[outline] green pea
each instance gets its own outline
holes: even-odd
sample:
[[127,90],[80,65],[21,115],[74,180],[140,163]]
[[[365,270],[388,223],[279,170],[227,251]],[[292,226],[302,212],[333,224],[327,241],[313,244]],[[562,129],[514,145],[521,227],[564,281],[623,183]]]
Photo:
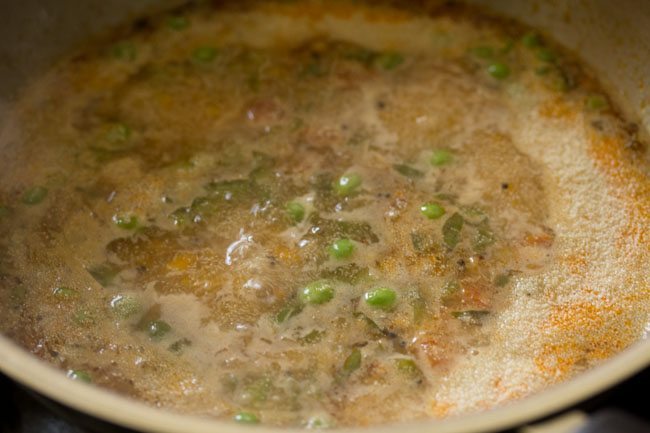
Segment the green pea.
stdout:
[[68,370],[67,375],[67,377],[73,380],[75,380],[87,383],[91,383],[92,379],[90,375],[86,372],[82,370]]
[[29,205],[35,205],[41,203],[46,197],[48,193],[48,189],[44,187],[40,186],[36,186],[27,190],[23,193],[22,200],[23,203]]
[[53,289],[53,294],[56,298],[63,299],[70,299],[75,297],[78,295],[77,291],[68,287],[65,287],[61,286],[63,287],[58,287]]
[[353,254],[355,247],[354,243],[349,239],[344,238],[336,240],[334,243],[332,243],[328,249],[329,254],[336,259],[344,259],[348,258]]
[[130,127],[122,123],[118,123],[111,126],[108,130],[106,134],[106,140],[113,144],[127,141],[132,135],[132,131]]
[[375,61],[378,66],[385,70],[392,70],[398,67],[404,62],[404,58],[401,54],[392,52],[390,53],[384,53],[378,56]]
[[345,196],[351,195],[353,193],[359,188],[362,183],[362,180],[360,176],[356,174],[347,174],[340,177],[336,182],[334,187],[338,195]]
[[112,47],[111,53],[113,57],[120,60],[131,61],[135,60],[137,53],[136,47],[133,43],[126,41],[117,44]]
[[494,55],[494,50],[492,47],[486,46],[480,46],[473,48],[471,51],[473,55],[479,58],[484,59],[489,59],[493,57]]
[[217,57],[218,53],[217,49],[213,47],[207,46],[197,48],[192,54],[192,58],[197,62],[202,63],[209,63],[213,61]]
[[364,293],[364,297],[366,304],[374,308],[382,309],[386,310],[391,308],[395,304],[397,297],[396,292],[389,288],[378,288]]
[[305,303],[316,305],[324,304],[330,301],[334,296],[334,291],[330,284],[327,280],[318,280],[310,283],[302,289],[298,297]]
[[431,164],[435,166],[442,166],[448,164],[453,161],[453,156],[452,152],[446,149],[434,149],[430,161]]
[[555,61],[557,57],[554,52],[549,49],[545,48],[539,48],[537,51],[537,58],[542,61],[549,63],[551,63]]
[[305,209],[303,205],[298,202],[290,202],[285,205],[285,209],[289,217],[293,223],[299,223],[303,221],[305,214]]
[[588,96],[585,102],[587,109],[594,111],[601,111],[607,109],[609,106],[607,99],[603,95],[597,94],[593,94]]
[[541,44],[541,40],[538,34],[534,32],[527,32],[522,38],[522,44],[528,48],[535,48],[540,46]]
[[412,376],[417,376],[423,373],[421,371],[414,360],[409,358],[396,359],[395,364],[398,370],[403,373]]
[[141,310],[141,306],[139,302],[135,299],[129,296],[117,295],[111,300],[110,305],[113,311],[118,317],[123,318],[127,318],[137,313]]
[[421,205],[420,210],[423,215],[429,219],[437,219],[441,217],[445,214],[445,209],[440,205],[436,203],[428,203]]
[[128,216],[114,215],[112,219],[113,219],[114,224],[118,227],[122,229],[129,230],[135,229],[138,225],[138,221],[136,216]]
[[464,219],[459,213],[455,213],[446,220],[442,228],[443,238],[446,245],[452,250],[460,241],[460,236],[464,223]]
[[348,375],[360,368],[362,361],[362,355],[359,349],[355,348],[351,353],[345,360],[343,364],[343,372]]
[[178,31],[183,30],[189,27],[189,21],[186,17],[177,15],[168,18],[167,23],[167,25],[170,29]]
[[500,62],[496,62],[489,65],[487,69],[488,74],[494,78],[501,80],[507,78],[510,74],[510,68],[505,64]]
[[161,338],[171,331],[171,326],[166,322],[162,320],[155,320],[150,322],[146,325],[146,329],[150,337],[155,338]]
[[308,429],[328,429],[332,427],[332,423],[328,420],[320,417],[315,416],[317,417],[311,417],[306,421],[305,426]]
[[258,417],[254,414],[250,412],[241,411],[234,415],[233,420],[238,423],[245,424],[258,424],[260,421]]

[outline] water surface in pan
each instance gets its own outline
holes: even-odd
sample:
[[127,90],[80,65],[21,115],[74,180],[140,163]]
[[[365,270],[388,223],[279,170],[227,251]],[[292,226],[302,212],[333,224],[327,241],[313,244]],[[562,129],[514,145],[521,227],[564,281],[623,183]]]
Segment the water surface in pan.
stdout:
[[311,428],[362,425],[451,416],[486,409],[534,393],[592,367],[645,335],[650,308],[648,286],[648,179],[640,157],[642,149],[624,120],[617,116],[604,93],[572,57],[535,32],[461,8],[421,9],[347,2],[297,1],[202,5],[141,21],[134,29],[70,58],[33,86],[12,113],[1,134],[5,156],[0,177],[0,292],[3,318],[0,330],[28,349],[79,379],[173,410],[253,423]]

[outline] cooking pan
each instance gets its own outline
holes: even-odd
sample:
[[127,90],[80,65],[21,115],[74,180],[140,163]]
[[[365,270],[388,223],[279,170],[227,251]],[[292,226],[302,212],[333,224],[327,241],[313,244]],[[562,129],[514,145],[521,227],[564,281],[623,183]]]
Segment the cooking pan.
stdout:
[[[625,116],[635,122],[641,137],[646,138],[650,125],[650,2],[629,0],[613,2],[608,0],[577,1],[470,0],[468,1],[536,27],[573,51],[596,71],[602,83]],[[3,114],[22,87],[59,57],[109,29],[143,14],[176,6],[184,2],[175,0],[25,0],[18,2],[3,0],[0,4],[0,126]],[[213,432],[236,433],[251,431],[249,427],[163,411],[95,387],[69,380],[62,372],[40,361],[0,335],[0,370],[19,383],[52,400],[77,411],[113,424],[144,432],[177,433],[184,432]],[[440,421],[417,422],[395,426],[372,427],[374,432],[394,432],[398,427],[401,433],[499,431],[527,424],[563,411],[602,392],[637,373],[650,365],[650,341],[643,339],[615,357],[574,379],[522,400],[486,412]],[[254,431],[269,432],[282,430],[257,426]],[[364,429],[340,429],[347,432],[360,431]]]

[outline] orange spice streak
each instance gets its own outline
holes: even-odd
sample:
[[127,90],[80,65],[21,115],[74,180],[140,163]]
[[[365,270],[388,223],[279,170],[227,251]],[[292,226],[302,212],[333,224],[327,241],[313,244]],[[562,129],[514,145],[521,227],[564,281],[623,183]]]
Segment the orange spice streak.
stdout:
[[602,135],[595,131],[590,131],[589,136],[590,146],[589,150],[597,167],[605,176],[612,188],[610,192],[622,201],[628,218],[616,243],[620,250],[631,256],[635,255],[639,260],[639,264],[647,263],[647,258],[650,253],[650,180],[641,168],[632,164],[625,149],[626,137],[621,135]]
[[385,7],[372,7],[344,2],[329,1],[327,2],[307,2],[300,4],[286,4],[270,2],[260,4],[259,10],[266,13],[278,13],[286,16],[298,18],[308,18],[315,21],[323,19],[326,16],[333,16],[338,18],[347,19],[361,12],[365,22],[390,22],[394,23],[407,21],[412,18],[408,12],[401,10],[393,9]]
[[567,121],[571,121],[575,120],[578,111],[574,105],[570,104],[558,97],[543,103],[539,109],[540,116],[547,118]]
[[[589,288],[581,290],[584,296],[593,300],[591,301],[560,305],[554,306],[545,327],[542,332],[556,336],[553,342],[545,345],[540,353],[535,359],[535,363],[539,370],[548,376],[560,379],[564,379],[571,375],[577,368],[589,361],[602,360],[612,356],[626,346],[626,339],[620,337],[615,328],[607,327],[607,323],[619,323],[617,317],[624,313],[624,307],[610,299],[601,295],[598,291]],[[575,335],[583,335],[582,339],[576,339]]]

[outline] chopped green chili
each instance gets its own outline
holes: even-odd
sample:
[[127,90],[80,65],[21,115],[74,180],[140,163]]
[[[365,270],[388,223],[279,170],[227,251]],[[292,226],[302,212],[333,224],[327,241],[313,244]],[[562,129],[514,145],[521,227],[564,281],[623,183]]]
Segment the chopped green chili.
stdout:
[[285,205],[285,209],[292,223],[296,224],[302,222],[305,216],[305,208],[301,203],[297,202],[290,202]]
[[40,186],[36,186],[27,190],[23,193],[22,200],[23,203],[29,205],[35,205],[41,203],[46,197],[48,193],[48,189],[44,187]]
[[75,290],[68,287],[62,286],[53,289],[53,294],[56,298],[61,299],[70,299],[78,296],[78,292]]
[[609,108],[608,102],[605,96],[598,94],[592,94],[587,97],[585,101],[585,105],[589,110],[596,111],[601,111]]
[[421,324],[427,313],[426,303],[424,299],[418,295],[417,297],[412,300],[413,314],[413,320],[415,324]]
[[111,53],[113,57],[119,60],[130,61],[134,61],[137,55],[137,51],[135,45],[131,42],[127,41],[123,41],[113,46]]
[[27,294],[27,290],[25,286],[19,285],[11,288],[9,295],[10,304],[13,309],[17,309],[24,305]]
[[6,217],[11,213],[11,209],[8,206],[4,205],[0,205],[0,219]]
[[453,249],[460,241],[460,236],[464,223],[464,219],[460,214],[456,212],[450,217],[446,220],[442,228],[443,239],[448,248]]
[[334,291],[330,284],[327,280],[319,280],[308,284],[299,292],[299,298],[305,303],[315,305],[325,304],[334,298]]
[[302,67],[299,74],[300,77],[310,77],[308,76],[317,77],[322,77],[328,74],[329,70],[328,66],[319,61],[313,60],[315,61],[311,61]]
[[113,144],[127,141],[131,137],[132,133],[132,129],[128,126],[122,123],[118,123],[113,125],[107,130],[105,138],[109,142]]
[[96,321],[95,314],[91,311],[85,308],[81,308],[74,313],[72,317],[73,322],[80,326],[87,326],[94,325]]
[[110,286],[112,282],[119,272],[119,268],[115,265],[109,262],[95,265],[88,268],[87,270],[94,279],[101,285],[105,287]]
[[300,343],[305,344],[312,344],[317,342],[321,340],[325,334],[325,331],[313,330],[312,331],[303,336],[304,337],[299,338]]
[[362,361],[362,355],[359,349],[355,348],[351,353],[345,360],[343,364],[343,372],[348,375],[360,368]]
[[457,280],[450,280],[442,287],[441,291],[442,297],[443,299],[455,294],[460,290],[460,286]]
[[479,325],[482,323],[482,319],[486,317],[490,312],[486,310],[466,310],[464,311],[452,311],[452,316],[466,323],[473,325]]
[[189,207],[182,207],[175,210],[170,214],[168,216],[169,218],[175,226],[182,226],[186,224],[190,220],[192,209]]
[[355,263],[351,263],[343,266],[339,266],[333,269],[324,269],[320,274],[321,277],[327,279],[332,279],[353,285],[365,280],[370,280],[369,268],[360,266]]
[[495,277],[494,282],[495,286],[499,287],[503,287],[507,285],[509,282],[511,277],[510,273],[506,272],[506,273],[499,274]]
[[415,231],[411,233],[411,240],[414,251],[422,254],[438,252],[439,248],[439,244],[433,232],[427,231]]
[[474,237],[472,241],[472,245],[475,251],[479,252],[483,252],[487,247],[491,245],[496,241],[496,237],[494,233],[488,224],[487,220],[483,220],[478,226]]
[[540,60],[544,62],[551,63],[555,62],[555,61],[557,57],[555,53],[549,49],[544,47],[542,47],[537,50],[537,58]]
[[471,49],[471,53],[475,56],[482,59],[489,59],[493,57],[494,57],[494,50],[492,47],[486,46],[478,46]]
[[354,243],[349,239],[345,238],[341,238],[332,243],[328,248],[329,255],[338,260],[349,258],[353,254],[355,247]]
[[275,318],[278,323],[282,323],[298,314],[302,311],[304,307],[303,303],[296,300],[293,300],[282,308],[276,315]]
[[178,355],[182,354],[185,348],[191,346],[192,344],[191,340],[190,340],[186,338],[182,338],[182,339],[176,341],[171,344],[168,348],[168,350]]
[[393,289],[382,287],[369,291],[364,294],[364,299],[366,304],[374,308],[382,309],[386,310],[391,308],[395,303],[397,298],[397,294]]
[[527,32],[522,38],[522,44],[528,48],[535,48],[540,46],[541,44],[541,39],[537,33],[535,32]]
[[420,178],[424,176],[423,172],[412,167],[404,164],[394,164],[393,167],[397,172],[406,177],[413,179]]
[[250,395],[250,398],[253,403],[258,403],[266,401],[268,398],[270,393],[274,387],[274,386],[270,378],[266,377],[259,377],[251,382],[245,387],[245,391]]

